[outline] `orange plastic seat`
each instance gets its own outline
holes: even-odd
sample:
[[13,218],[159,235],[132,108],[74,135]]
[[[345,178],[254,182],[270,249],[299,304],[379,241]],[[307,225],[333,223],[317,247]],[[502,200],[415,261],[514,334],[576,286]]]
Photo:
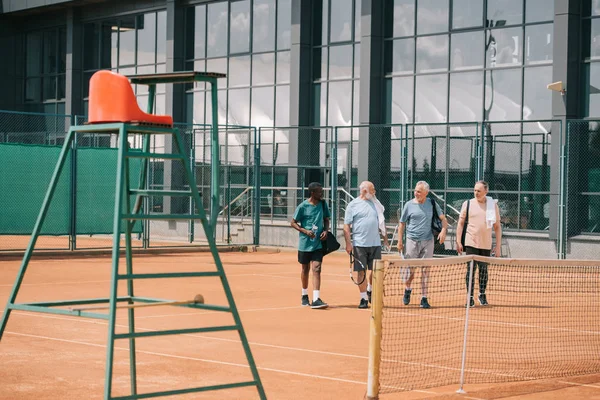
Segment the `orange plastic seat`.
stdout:
[[137,123],[154,125],[173,126],[173,120],[171,116],[149,114],[142,111],[139,107],[134,93],[129,81],[125,76],[106,70],[102,70],[97,72],[91,77],[89,91],[88,123],[92,124],[121,122],[124,123]]

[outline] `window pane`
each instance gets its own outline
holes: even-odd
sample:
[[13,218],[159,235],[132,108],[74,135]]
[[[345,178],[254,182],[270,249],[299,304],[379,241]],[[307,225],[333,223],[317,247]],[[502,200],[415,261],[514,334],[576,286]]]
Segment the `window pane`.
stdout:
[[26,80],[25,85],[25,102],[40,102],[42,94],[42,82],[41,78],[31,78]]
[[388,100],[388,110],[386,120],[386,122],[393,123],[409,123],[413,122],[413,76],[407,77],[396,77],[386,80],[386,97]]
[[487,18],[488,22],[485,26],[489,27],[506,25],[523,24],[523,0],[489,0],[487,6]]
[[94,23],[89,23],[84,25],[84,35],[83,56],[84,70],[96,69],[100,68],[99,59],[99,55],[98,48],[100,44],[100,33],[98,24]]
[[352,100],[352,95],[353,93],[351,81],[345,81],[341,82],[329,82],[329,97],[327,105],[328,107],[328,125],[335,126],[346,126],[351,124]]
[[26,75],[29,76],[40,75],[42,71],[41,67],[42,47],[42,32],[35,32],[27,34],[26,45],[26,59],[27,63],[26,68]]
[[417,4],[417,33],[422,34],[444,32],[448,31],[448,21],[449,13],[448,0],[419,0]]
[[250,36],[250,0],[242,0],[231,2],[231,18],[230,25],[231,29],[230,44],[230,54],[249,52]]
[[448,69],[448,35],[438,35],[436,36],[421,37],[417,38],[417,72],[434,72],[446,70]]
[[522,28],[510,28],[508,29],[493,30],[488,32],[488,39],[489,46],[487,46],[486,65],[488,67],[495,67],[513,65],[520,65],[522,61]]
[[546,85],[552,81],[552,67],[550,66],[535,68],[526,68],[524,78],[524,92],[523,119],[527,120],[544,119],[548,119],[552,117],[552,92],[546,88]]
[[330,49],[329,72],[329,79],[352,78],[352,61],[353,63],[352,45],[345,45],[343,46],[331,46]]
[[[329,0],[321,0],[322,4],[322,17],[321,15],[322,22],[322,36],[321,40],[322,40],[321,44],[325,45],[329,44],[329,22],[328,24],[329,18]],[[318,5],[318,0],[317,3]]]
[[154,13],[142,15],[137,17],[138,21],[137,39],[138,43],[137,52],[137,64],[140,65],[151,64],[155,63],[155,56],[156,14]]
[[274,80],[275,66],[275,58],[274,53],[266,53],[253,56],[252,74],[252,84],[254,85],[273,84]]
[[58,73],[65,73],[66,71],[66,28],[59,28],[58,47]]
[[277,21],[277,49],[280,50],[285,49],[289,49],[291,44],[291,0],[278,0],[277,3],[278,10],[277,13],[278,14]]
[[208,5],[207,32],[207,57],[215,57],[227,55],[228,13],[228,2],[220,2],[218,3],[212,3]]
[[327,80],[328,61],[327,63],[328,57],[328,53],[329,47],[324,47],[322,48],[315,48],[313,54],[314,55],[313,60],[313,76],[315,81],[322,80]]
[[600,19],[596,18],[597,19],[585,20],[583,22],[583,29],[582,33],[583,37],[583,59],[587,59],[596,60],[600,59]]
[[386,37],[401,37],[414,35],[415,4],[415,0],[388,0],[388,3],[392,9],[387,12],[388,18],[390,18],[386,24]]
[[262,88],[256,88],[252,89],[251,126],[273,126],[274,122],[274,87],[264,87]]
[[128,17],[123,19],[120,21],[119,34],[119,66],[131,65],[135,65],[135,41],[136,37],[135,24],[135,17]]
[[475,72],[461,73],[452,74],[450,78],[450,96],[451,100],[449,106],[449,118],[450,122],[459,122],[480,121],[482,117],[483,105],[483,72],[479,71]]
[[47,74],[50,73],[57,73],[57,36],[55,30],[51,30],[43,32],[43,51],[42,55],[43,59],[43,73]]
[[545,0],[526,0],[526,22],[550,21],[554,21],[554,2]]
[[539,25],[527,26],[525,32],[525,64],[550,63],[552,62],[553,52],[553,24],[545,24]]
[[447,104],[447,74],[437,75],[417,76],[416,81],[415,118],[415,122],[446,122],[447,118],[446,114]]
[[103,21],[101,27],[101,51],[100,55],[101,59],[101,68],[113,69],[117,68],[118,36],[118,21]]
[[353,20],[352,15],[352,7],[348,6],[350,2],[347,0],[330,0],[331,4],[331,10],[336,12],[331,12],[330,25],[330,41],[331,43],[351,40],[352,36],[352,24]]
[[58,75],[57,90],[57,95],[56,99],[63,99],[67,96],[65,96],[66,92],[66,76],[62,74]]
[[229,57],[229,70],[228,74],[229,78],[229,87],[244,86],[250,86],[250,56],[239,56],[237,57]]
[[582,14],[585,16],[593,16],[600,15],[600,0],[583,0],[582,7]]
[[42,100],[52,100],[56,99],[56,77],[52,76],[53,77],[44,77],[43,80],[43,95]]
[[354,45],[354,77],[356,78],[360,77],[360,45],[359,43]]
[[473,27],[479,27],[483,26],[483,1],[479,0],[453,0],[452,21],[452,29],[459,29]]
[[585,91],[584,96],[585,102],[585,117],[600,117],[600,63],[591,63],[589,64],[585,64]]
[[385,51],[385,73],[410,73],[414,72],[414,47],[415,41],[412,39],[402,39],[391,41],[385,41],[386,48]]
[[277,52],[277,77],[276,81],[279,85],[279,83],[290,83],[290,51],[285,51],[283,52]]
[[[207,67],[206,71],[209,72],[223,73],[227,74],[227,59],[225,58],[222,58],[218,59],[211,59],[207,60]],[[219,82],[222,86],[225,82],[225,79],[223,79]],[[228,79],[232,79],[231,78],[228,74]]]
[[451,70],[459,70],[478,69],[483,68],[484,56],[484,34],[481,30],[477,32],[470,32],[455,34],[452,35],[451,42]]
[[489,110],[489,116],[486,120],[496,121],[503,120],[516,120],[521,119],[521,69],[510,69],[506,70],[495,70],[487,72],[486,82],[485,101],[486,110]]
[[355,32],[355,36],[354,40],[356,41],[360,41],[361,33],[361,0],[355,0],[355,27],[354,25]]
[[205,44],[206,38],[206,6],[202,5],[187,9],[187,26],[186,31],[187,37],[186,46],[186,59],[195,59],[204,58],[206,55],[206,48]]
[[276,114],[275,125],[283,127],[290,125],[289,118],[289,111],[290,105],[289,101],[290,95],[289,86],[286,85],[282,86],[276,86]]
[[275,48],[275,30],[276,4],[275,0],[255,0],[253,8],[253,52],[273,51]]
[[202,91],[192,93],[193,99],[193,105],[192,110],[193,114],[193,124],[201,124],[205,123],[205,98],[206,92]]
[[354,125],[358,125],[360,120],[360,114],[359,116],[360,108],[360,81],[358,80],[354,80],[353,83],[353,107],[352,124]]
[[157,41],[156,46],[157,50],[157,63],[166,63],[166,50],[167,32],[166,27],[167,23],[166,18],[166,11],[162,11],[157,13]]
[[245,126],[249,125],[250,103],[249,97],[250,93],[250,89],[236,89],[234,90],[229,90],[228,105],[228,118],[227,123],[231,125],[240,125]]

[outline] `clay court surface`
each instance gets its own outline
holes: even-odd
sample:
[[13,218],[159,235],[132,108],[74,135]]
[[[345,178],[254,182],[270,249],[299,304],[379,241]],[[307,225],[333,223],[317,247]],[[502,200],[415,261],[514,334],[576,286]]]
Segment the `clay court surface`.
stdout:
[[[300,307],[299,268],[294,251],[263,251],[251,253],[228,252],[221,255],[267,396],[271,399],[362,399],[366,390],[369,324],[370,311],[357,309],[359,296],[347,273],[347,257],[341,253],[328,256],[325,260],[321,297],[332,306],[327,311]],[[0,346],[0,399],[101,399],[103,394],[107,331],[107,321],[56,315],[13,311]],[[251,380],[250,373],[236,333],[207,333],[142,339],[137,339],[138,381],[139,393]],[[111,257],[70,257],[31,260],[17,302],[108,297]],[[466,385],[467,395],[454,394],[459,385],[382,395],[381,399],[600,399],[600,373],[595,375],[489,385]],[[169,306],[136,309],[136,329],[140,331],[196,327],[232,323],[229,314]],[[193,299],[196,294],[203,294],[208,304],[225,304],[225,297],[217,278],[136,280],[135,295],[176,300]],[[188,253],[134,256],[134,272],[213,270],[211,253]],[[129,395],[129,372],[128,341],[116,343],[113,395]],[[179,399],[254,399],[259,397],[254,387],[173,397]],[[0,304],[3,309],[21,261],[3,261],[0,257]],[[128,315],[121,309],[117,316],[117,332],[126,332]],[[126,295],[124,283],[119,294]]]

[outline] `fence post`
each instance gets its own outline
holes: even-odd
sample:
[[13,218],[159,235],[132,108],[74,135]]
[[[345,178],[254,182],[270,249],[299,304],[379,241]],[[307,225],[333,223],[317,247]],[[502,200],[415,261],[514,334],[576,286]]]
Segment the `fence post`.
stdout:
[[[77,151],[78,135],[75,133],[73,141],[71,144],[70,163],[71,170],[70,189],[70,223],[69,228],[70,232],[69,237],[69,250],[76,250],[77,246],[77,170]],[[71,116],[71,123],[72,125],[74,118],[76,122],[77,117]]]
[[261,190],[260,187],[261,183],[260,172],[260,158],[261,132],[262,128],[260,126],[257,131],[255,127],[253,127],[255,139],[254,142],[255,145],[254,150],[254,185],[255,189],[254,202],[254,226],[253,245],[260,245],[260,194]]
[[568,180],[566,164],[566,158],[569,150],[568,146],[570,131],[570,123],[566,121],[566,133],[564,138],[562,132],[562,120],[559,137],[560,145],[559,168],[559,175],[560,183],[558,211],[558,216],[557,255],[558,259],[566,259],[566,223],[565,219],[566,209],[566,195]]
[[330,231],[332,227],[334,236],[337,236],[337,221],[338,205],[337,196],[338,174],[337,170],[338,134],[338,126],[334,127],[333,138],[332,154],[331,161],[332,159],[331,174],[331,205],[332,203],[331,212],[331,220]]

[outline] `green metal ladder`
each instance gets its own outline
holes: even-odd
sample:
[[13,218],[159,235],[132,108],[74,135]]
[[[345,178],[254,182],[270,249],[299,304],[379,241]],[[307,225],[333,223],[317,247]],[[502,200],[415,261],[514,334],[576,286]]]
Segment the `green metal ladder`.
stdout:
[[[141,399],[243,387],[255,386],[261,400],[266,397],[233,296],[220,259],[213,235],[213,228],[208,222],[187,158],[183,141],[178,129],[117,123],[76,126],[70,128],[64,143],[30,240],[0,323],[0,341],[12,310],[19,310],[103,319],[108,321],[108,336],[105,377],[104,400]],[[104,298],[26,303],[15,302],[60,176],[77,133],[118,133],[118,155],[113,229],[112,264],[110,297]],[[237,330],[254,380],[242,382],[139,394],[137,390],[137,381],[135,339],[155,336]],[[118,302],[133,302],[149,303],[166,302],[161,299],[134,296],[134,279],[185,278],[189,277],[219,277],[228,301],[228,306],[193,303],[178,306],[231,313],[235,322],[231,325],[144,332],[135,332],[134,308],[128,308],[128,332],[117,334],[114,329]],[[173,220],[201,220],[216,267],[216,271],[192,272],[171,272],[133,274],[131,233],[134,223],[139,220]],[[147,190],[146,178],[149,159],[158,159],[180,161],[184,167],[185,178],[191,190]],[[115,340],[128,339],[130,352],[131,396],[112,397],[112,383]],[[169,196],[188,197],[197,205],[197,214],[187,215],[143,214],[142,199],[149,196]],[[149,136],[154,134],[173,135],[175,152],[169,154],[151,153]],[[139,189],[130,188],[129,162],[131,158],[142,159]],[[55,307],[89,305],[108,303],[109,314]],[[126,274],[119,274],[120,235],[124,224],[125,231]],[[129,149],[127,137],[132,134],[145,134],[142,151]],[[118,281],[126,281],[127,296],[117,297]],[[130,200],[134,194],[136,198],[133,208]]]

